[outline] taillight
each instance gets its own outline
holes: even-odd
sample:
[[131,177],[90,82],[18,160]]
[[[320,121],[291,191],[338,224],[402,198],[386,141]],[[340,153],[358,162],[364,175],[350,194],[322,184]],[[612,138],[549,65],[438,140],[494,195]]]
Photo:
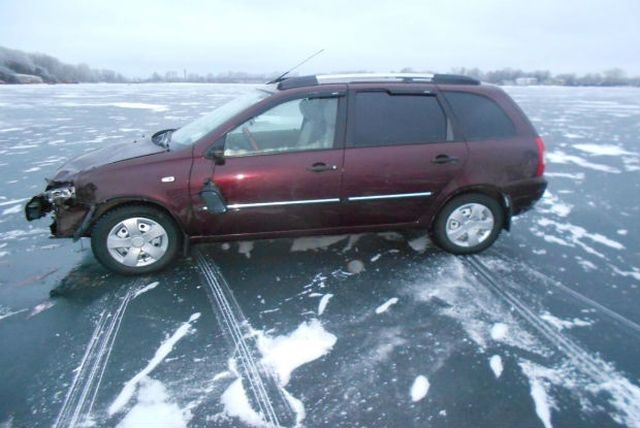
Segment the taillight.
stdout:
[[538,160],[536,172],[535,176],[538,177],[542,176],[544,174],[545,166],[545,161],[544,156],[545,146],[542,138],[538,136],[535,140],[538,151]]

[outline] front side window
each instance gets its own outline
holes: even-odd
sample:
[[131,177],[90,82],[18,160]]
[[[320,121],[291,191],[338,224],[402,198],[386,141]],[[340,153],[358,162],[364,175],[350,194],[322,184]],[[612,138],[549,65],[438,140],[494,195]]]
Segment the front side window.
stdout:
[[392,94],[385,92],[361,92],[356,94],[355,101],[355,127],[351,144],[355,146],[377,146],[411,144],[443,141],[447,140],[447,120],[435,96],[417,94],[403,95]]
[[227,134],[225,144],[225,155],[230,156],[254,155],[308,150],[331,149],[334,144],[337,114],[338,98],[303,98],[282,103],[243,123]]

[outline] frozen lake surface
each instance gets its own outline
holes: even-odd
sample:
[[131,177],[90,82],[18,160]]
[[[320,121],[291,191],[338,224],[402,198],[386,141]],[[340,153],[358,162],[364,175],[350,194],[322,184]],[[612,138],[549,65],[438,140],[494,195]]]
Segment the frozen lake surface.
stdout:
[[454,257],[435,248],[423,233],[388,233],[198,245],[190,258],[179,260],[174,269],[152,276],[125,279],[105,271],[92,257],[88,243],[48,239],[48,218],[27,224],[22,212],[26,199],[44,189],[44,182],[63,162],[82,153],[155,130],[179,126],[239,94],[252,90],[251,85],[116,85],[0,86],[0,427],[81,426],[227,427],[246,426],[371,427],[640,427],[640,196],[640,88],[506,87],[530,117],[547,144],[548,191],[535,209],[514,220],[511,233],[504,233],[492,248],[478,256]]

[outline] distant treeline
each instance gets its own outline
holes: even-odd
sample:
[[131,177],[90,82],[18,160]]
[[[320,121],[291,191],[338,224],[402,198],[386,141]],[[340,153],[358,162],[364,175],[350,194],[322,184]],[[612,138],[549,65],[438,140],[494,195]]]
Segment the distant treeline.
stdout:
[[490,83],[501,85],[519,84],[524,85],[550,85],[573,86],[640,86],[640,77],[627,77],[626,73],[622,69],[616,68],[610,69],[600,73],[590,73],[582,75],[578,75],[574,73],[567,73],[554,75],[549,71],[545,70],[529,71],[507,68],[499,70],[484,72],[476,68],[457,68],[452,70],[452,73],[465,75]]
[[[525,71],[508,68],[485,72],[477,68],[454,68],[449,73],[465,75],[485,82],[500,85],[550,85],[573,86],[640,86],[640,77],[629,78],[623,70],[617,68],[598,73],[591,73],[583,75],[569,74],[562,74],[554,75],[549,71],[544,70],[530,71]],[[276,77],[279,73],[261,74],[252,74],[240,72],[229,72],[217,74],[211,73],[204,75],[183,72],[182,76],[173,70],[162,75],[155,72],[147,79],[143,79],[144,82],[192,82],[215,83],[241,83],[266,82]],[[411,68],[403,68],[400,73],[423,73],[423,71],[416,71]],[[342,71],[339,73],[367,73],[367,71]]]
[[86,64],[71,65],[63,63],[56,58],[49,55],[38,53],[27,53],[17,50],[0,47],[0,81],[7,83],[50,83],[109,82],[119,83],[129,81],[124,76],[114,71],[102,69],[98,70],[92,69]]
[[[0,83],[95,83],[99,82],[118,83],[169,82],[218,83],[263,83],[276,77],[279,73],[259,73],[231,72],[201,74],[173,71],[169,71],[162,74],[155,72],[146,79],[130,79],[115,71],[102,69],[92,69],[86,64],[71,65],[63,63],[50,55],[35,53],[28,53],[0,46]],[[554,75],[548,70],[527,71],[508,68],[485,72],[477,68],[454,68],[451,73],[469,76],[485,82],[501,85],[553,85],[576,86],[640,86],[640,77],[628,77],[622,69],[616,68],[597,73],[581,75],[570,73]],[[399,72],[417,72],[410,68],[404,68]]]

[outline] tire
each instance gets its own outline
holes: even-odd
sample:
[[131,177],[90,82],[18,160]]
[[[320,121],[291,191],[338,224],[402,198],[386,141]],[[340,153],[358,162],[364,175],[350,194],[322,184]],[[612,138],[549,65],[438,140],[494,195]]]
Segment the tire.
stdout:
[[153,207],[137,205],[132,205],[114,209],[105,213],[94,226],[91,238],[91,245],[94,256],[102,265],[111,270],[124,275],[134,275],[152,273],[167,267],[178,254],[181,235],[174,221],[168,215]]
[[461,255],[477,253],[486,249],[496,241],[504,224],[504,212],[501,206],[495,199],[483,194],[466,194],[454,198],[445,205],[437,216],[432,233],[435,243],[444,250],[453,254]]

